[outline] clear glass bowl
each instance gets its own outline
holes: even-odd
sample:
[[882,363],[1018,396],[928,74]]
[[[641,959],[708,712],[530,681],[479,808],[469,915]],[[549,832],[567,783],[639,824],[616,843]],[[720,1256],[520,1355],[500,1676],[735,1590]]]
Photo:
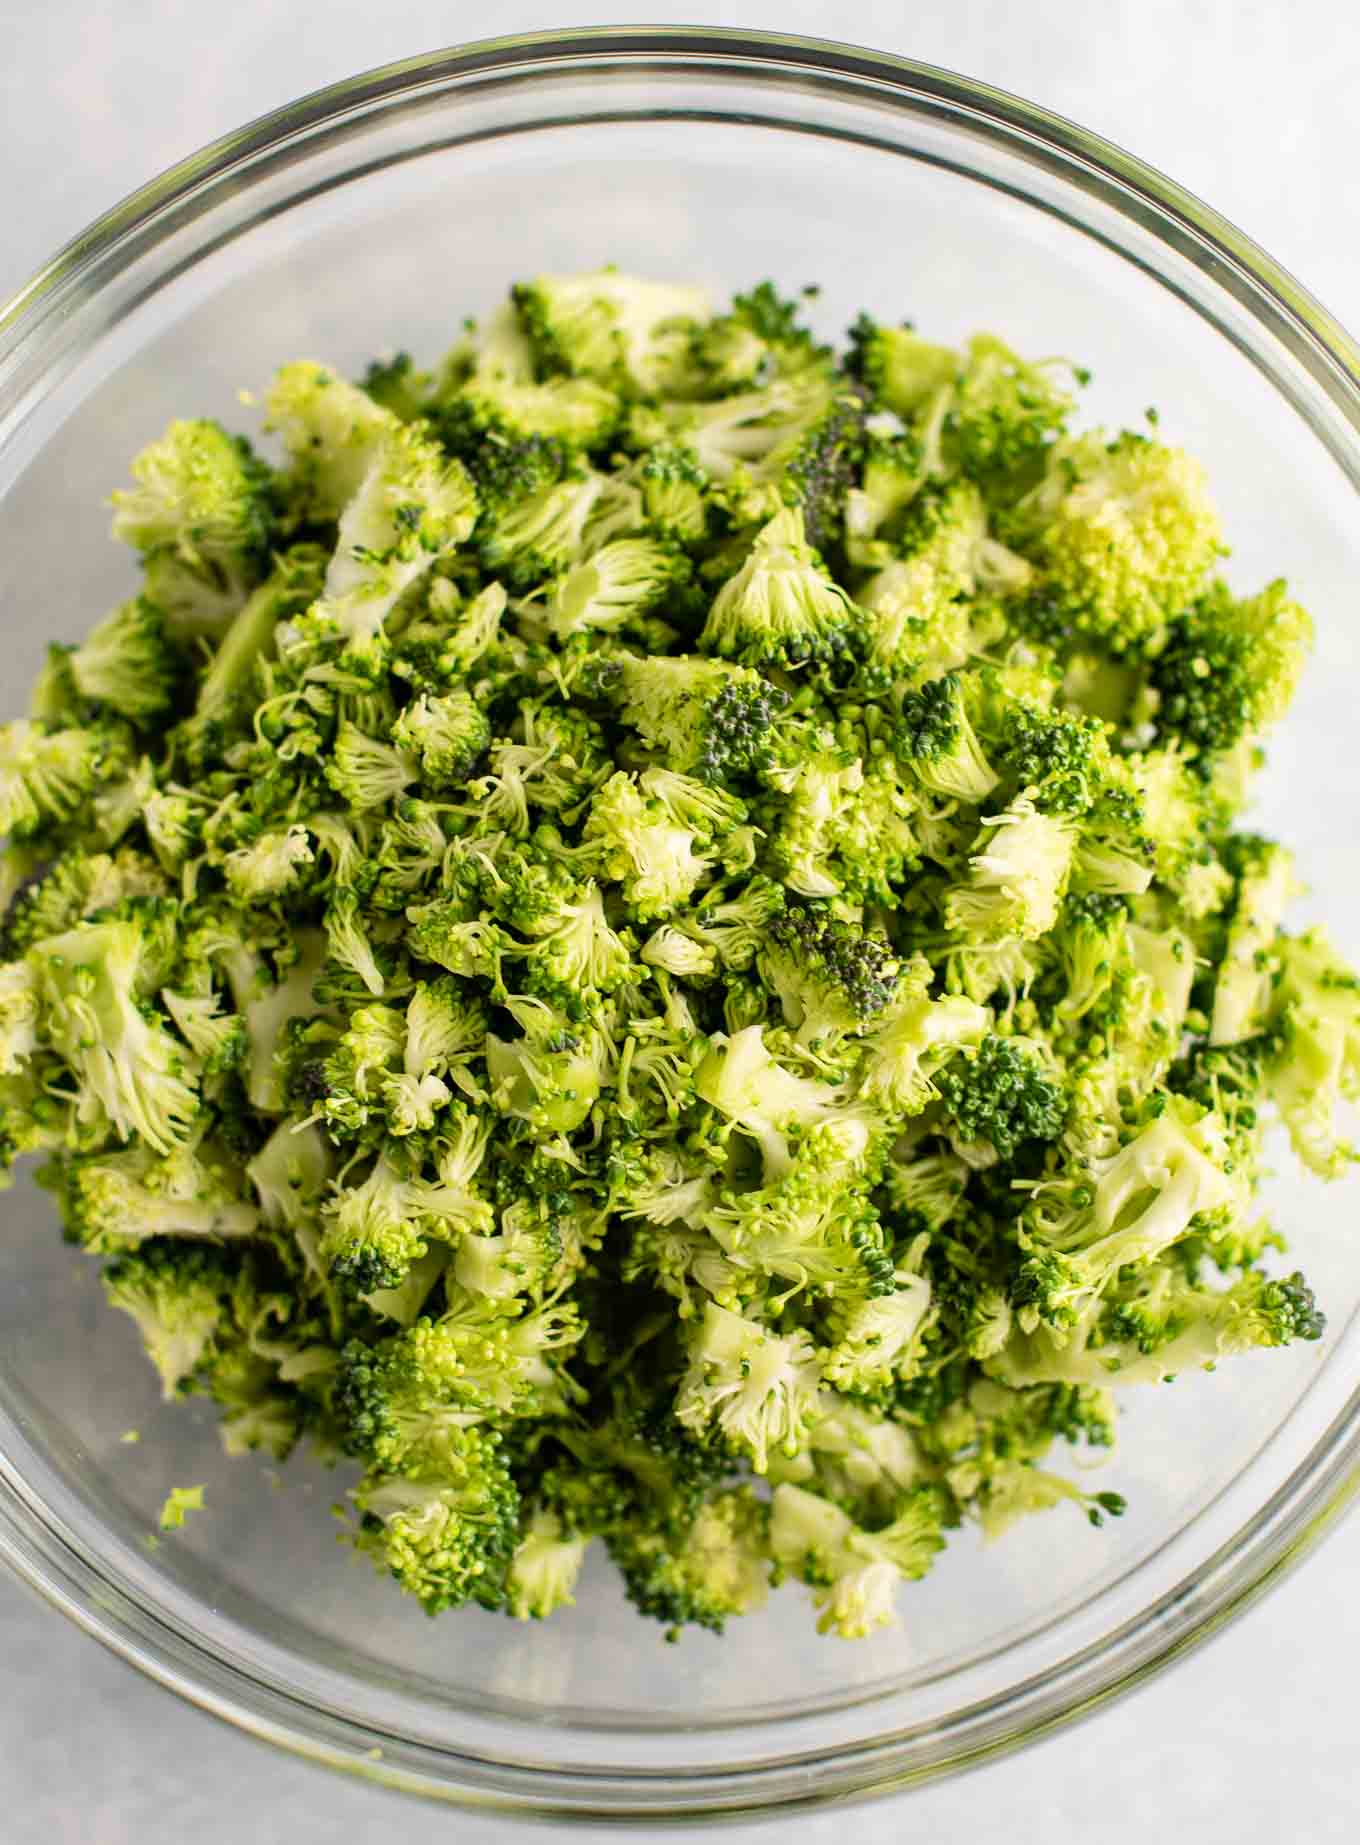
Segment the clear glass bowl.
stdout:
[[[241,418],[237,388],[262,385],[278,359],[310,353],[349,371],[393,343],[432,356],[517,276],[602,262],[729,287],[764,277],[821,284],[816,317],[833,334],[863,305],[946,338],[986,325],[1026,352],[1062,351],[1092,366],[1091,414],[1132,421],[1156,403],[1166,430],[1209,464],[1245,585],[1285,570],[1319,617],[1319,655],[1271,761],[1260,816],[1296,841],[1315,904],[1354,956],[1360,947],[1355,901],[1360,780],[1352,711],[1360,633],[1352,606],[1360,569],[1357,348],[1294,282],[1215,214],[1107,144],[1012,98],[941,72],[832,45],[713,32],[618,30],[482,44],[361,77],[264,119],[157,180],[61,253],[0,318],[0,568],[10,660],[6,698],[15,710],[50,638],[72,638],[132,583],[99,508],[130,454],[177,413]],[[475,1613],[430,1622],[336,1546],[327,1510],[346,1485],[302,1460],[283,1472],[221,1458],[210,1413],[160,1406],[129,1322],[104,1310],[93,1268],[61,1244],[47,1199],[23,1182],[4,1199],[0,1248],[0,1555],[87,1630],[173,1689],[260,1736],[398,1787],[521,1810],[606,1816],[720,1813],[904,1786],[1016,1745],[1124,1690],[1221,1624],[1312,1543],[1357,1485],[1360,1267],[1349,1240],[1355,1195],[1289,1179],[1271,1201],[1332,1318],[1327,1343],[1249,1359],[1131,1399],[1123,1448],[1101,1481],[1128,1494],[1129,1515],[1099,1533],[1060,1511],[1017,1530],[984,1556],[964,1537],[905,1604],[905,1629],[853,1647],[816,1639],[794,1589],[720,1641],[702,1635],[668,1648],[626,1608],[603,1569],[589,1577],[576,1610],[538,1628]],[[144,1540],[169,1485],[204,1481],[210,1512],[152,1551]]]

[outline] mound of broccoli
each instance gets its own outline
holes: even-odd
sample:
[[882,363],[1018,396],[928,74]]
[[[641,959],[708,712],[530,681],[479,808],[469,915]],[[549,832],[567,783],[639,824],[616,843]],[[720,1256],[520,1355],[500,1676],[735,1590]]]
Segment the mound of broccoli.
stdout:
[[1071,1504],[1095,1524],[1125,1508],[1048,1465],[1066,1445],[1110,1450],[1120,1389],[1324,1333],[1303,1275],[1274,1273],[1254,1196],[1266,1123],[1278,1117],[1305,1166],[1331,1179],[1355,1160],[1338,1109],[1360,1093],[1360,986],[1322,929],[1284,932],[1297,881],[1285,848],[1235,828],[1251,761],[1294,693],[1312,629],[1281,582],[1243,598],[1215,575],[1221,534],[1198,464],[1146,435],[1073,429],[1078,370],[978,334],[959,352],[862,316],[839,357],[768,282],[719,309],[702,290],[603,272],[529,280],[428,372],[402,354],[353,380],[309,360],[283,366],[267,397],[276,462],[210,420],[176,422],[134,461],[112,527],[142,558],[144,585],[74,645],[53,647],[27,712],[0,728],[6,907],[0,981],[0,1160],[37,1154],[71,1240],[102,1262],[108,1301],[131,1319],[167,1397],[211,1398],[228,1448],[351,1461],[349,1541],[431,1612],[470,1603],[535,1620],[571,1604],[586,1552],[598,1540],[642,1615],[718,1631],[788,1577],[807,1585],[821,1632],[873,1633],[964,1521],[995,1537],[1023,1514]]

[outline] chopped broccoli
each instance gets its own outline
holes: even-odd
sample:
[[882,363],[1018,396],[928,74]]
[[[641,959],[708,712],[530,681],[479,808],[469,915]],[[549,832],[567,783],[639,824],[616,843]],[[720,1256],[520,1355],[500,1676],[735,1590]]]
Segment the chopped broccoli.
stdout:
[[[0,728],[0,1175],[33,1154],[71,1245],[102,1262],[106,1300],[132,1321],[165,1397],[211,1403],[226,1451],[356,1463],[347,1540],[432,1613],[469,1604],[539,1621],[595,1595],[590,1546],[667,1636],[723,1628],[792,1576],[808,1586],[819,1630],[852,1639],[880,1630],[962,1521],[990,1539],[1055,1506],[1101,1525],[1124,1500],[1067,1478],[1055,1455],[1114,1447],[1117,1389],[1324,1335],[1324,1313],[1257,1202],[1270,1130],[1321,1180],[1360,1164],[1360,980],[1321,926],[1284,927],[1298,888],[1286,847],[1237,829],[1253,776],[1302,675],[1312,624],[1279,581],[1246,598],[1219,578],[1220,532],[1199,464],[1158,439],[1077,426],[1073,368],[979,333],[953,347],[863,315],[839,354],[809,329],[803,299],[766,282],[729,300],[608,269],[523,280],[431,366],[398,351],[353,382],[309,360],[278,371],[264,413],[283,454],[276,468],[213,421],[178,421],[136,458],[113,524],[141,560],[141,582],[78,642],[51,646],[26,709]],[[194,1487],[171,1493],[167,1529],[203,1503]]]

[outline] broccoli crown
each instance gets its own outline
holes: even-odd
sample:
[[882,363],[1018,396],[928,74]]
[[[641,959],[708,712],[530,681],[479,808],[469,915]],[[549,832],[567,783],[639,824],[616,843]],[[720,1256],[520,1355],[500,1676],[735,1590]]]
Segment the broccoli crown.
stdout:
[[890,1003],[899,984],[900,960],[886,938],[866,933],[852,925],[799,906],[793,906],[771,919],[767,929],[767,946],[760,965],[781,1000],[787,1021],[796,1027],[811,1021],[844,1021],[852,1029],[864,1026]]
[[1275,582],[1255,598],[1236,599],[1223,583],[1214,585],[1170,625],[1167,642],[1151,666],[1150,681],[1158,700],[1155,720],[1160,731],[1183,738],[1205,752],[1230,751],[1244,736],[1254,736],[1277,722],[1290,703],[1312,639],[1312,623],[1305,610],[1289,598],[1284,582]]
[[515,1547],[520,1499],[495,1432],[468,1428],[449,1447],[436,1478],[424,1481],[406,1476],[366,1475],[353,1495],[358,1521],[350,1538],[356,1548],[432,1614],[473,1601],[495,1609],[505,1594],[505,1572]]
[[1025,699],[1008,702],[1003,715],[995,754],[998,764],[1020,787],[1030,789],[1050,812],[1080,814],[1095,806],[1113,780],[1114,771],[1103,724],[1097,718],[1043,708]]
[[[133,593],[48,653],[25,712],[0,729],[0,1173],[33,1154],[73,1247],[104,1264],[104,1292],[139,1337],[164,1395],[212,1404],[227,1451],[357,1462],[348,1540],[431,1612],[471,1604],[536,1621],[572,1605],[594,1542],[636,1608],[668,1633],[723,1629],[789,1579],[806,1586],[818,1629],[849,1640],[880,1630],[964,1520],[990,1538],[1045,1510],[1102,1524],[1124,1505],[1065,1476],[1068,1449],[1111,1450],[1122,1389],[1323,1335],[1323,1313],[1257,1201],[1267,1133],[1277,1124],[1308,1171],[1330,1181],[1360,1162],[1342,1113],[1360,1094],[1360,981],[1323,928],[1285,928],[1298,887],[1287,849],[1237,828],[1265,736],[1295,692],[1311,628],[1280,582],[1245,598],[1216,578],[1220,531],[1199,465],[1162,439],[1074,428],[1076,369],[979,333],[956,348],[866,314],[840,352],[817,337],[802,295],[764,283],[732,299],[607,268],[527,278],[431,365],[398,350],[354,380],[313,359],[283,365],[267,392],[277,468],[211,420],[177,421],[136,458],[113,519],[142,573]],[[204,1505],[192,1486],[171,1494],[168,1522]]]
[[974,1055],[954,1060],[934,1079],[945,1111],[963,1141],[988,1141],[1003,1160],[1009,1160],[1025,1141],[1052,1141],[1061,1133],[1066,1117],[1066,1103],[1061,1086],[1046,1075],[1038,1058],[1011,1039],[992,1034],[983,1039]]

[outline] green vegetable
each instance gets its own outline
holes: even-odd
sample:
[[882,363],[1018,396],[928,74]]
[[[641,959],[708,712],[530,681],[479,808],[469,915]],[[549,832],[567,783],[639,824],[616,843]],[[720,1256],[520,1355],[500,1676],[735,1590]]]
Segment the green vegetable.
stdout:
[[[721,309],[700,289],[603,272],[532,279],[427,372],[403,353],[352,382],[312,361],[284,366],[267,397],[278,465],[209,421],[178,422],[134,460],[113,527],[143,558],[144,584],[75,646],[53,646],[27,713],[0,728],[4,917],[0,989],[0,1162],[37,1153],[70,1239],[95,1257],[170,1397],[211,1398],[229,1451],[311,1449],[362,1468],[345,1529],[352,1544],[432,1612],[470,1603],[537,1620],[567,1606],[597,1540],[642,1615],[718,1631],[788,1577],[808,1586],[820,1630],[851,1638],[879,1629],[963,1521],[995,1537],[1023,1515],[1071,1503],[1094,1525],[1125,1509],[1117,1491],[1085,1492],[1049,1462],[1068,1445],[1109,1452],[1121,1388],[1323,1334],[1322,1314],[1254,1202],[1264,1131],[1278,1118],[1305,1166],[1331,1179],[1353,1162],[1338,1107],[1360,1093],[1360,985],[1321,928],[1284,932],[1296,880],[1285,848],[1234,828],[1263,737],[1293,696],[1312,630],[1282,583],[1243,598],[1216,577],[1220,532],[1198,464],[1159,440],[1073,428],[1077,372],[978,334],[959,352],[862,316],[839,358],[768,282]],[[160,1517],[173,1530],[204,1494],[177,1488]]]

